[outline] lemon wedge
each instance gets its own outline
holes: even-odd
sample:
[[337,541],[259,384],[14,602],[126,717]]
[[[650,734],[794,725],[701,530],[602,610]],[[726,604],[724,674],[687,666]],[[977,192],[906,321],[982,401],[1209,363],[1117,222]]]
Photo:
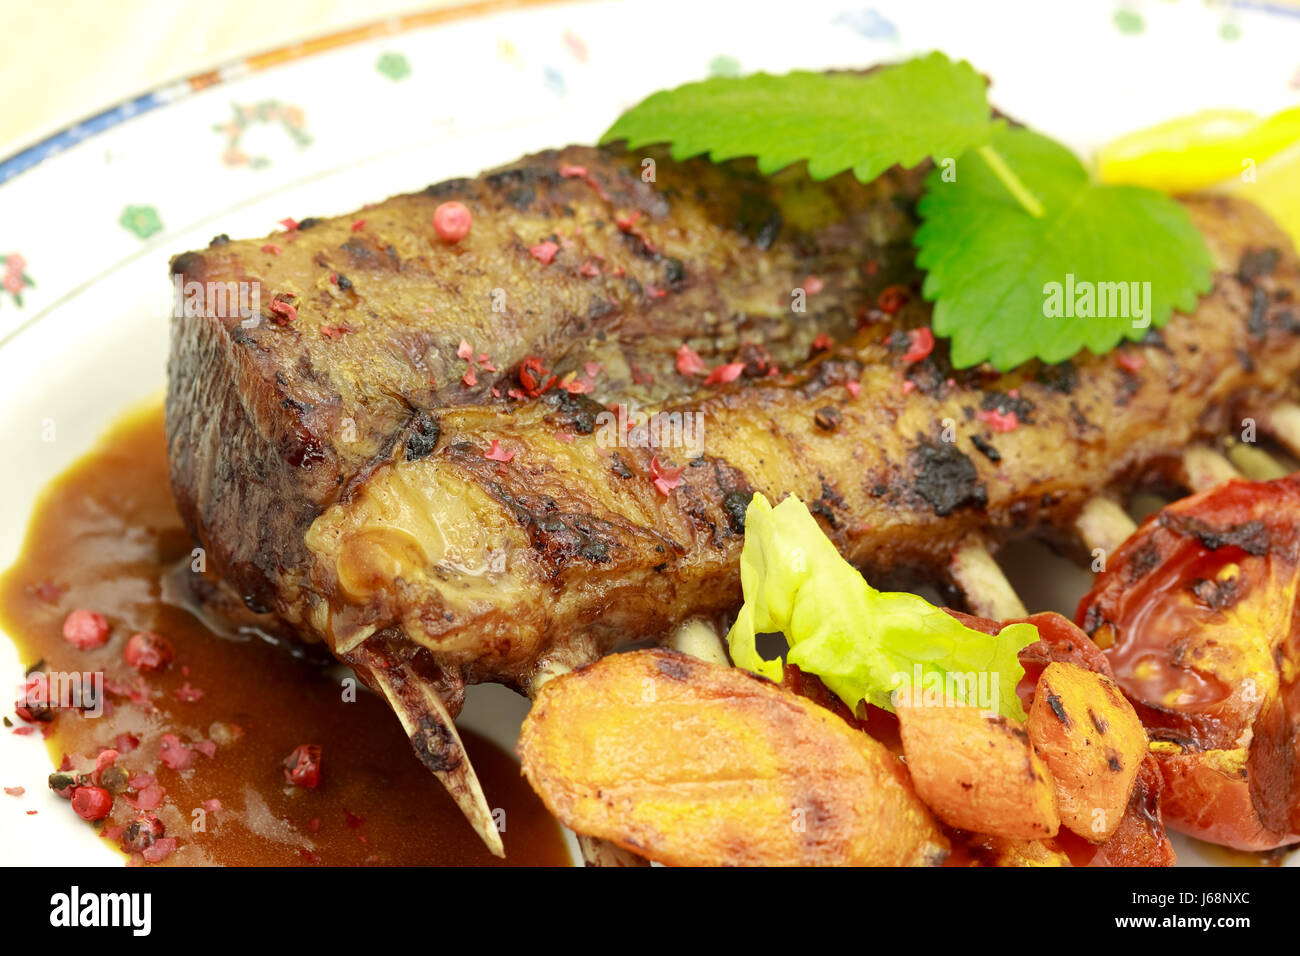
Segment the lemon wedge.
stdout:
[[1120,137],[1103,148],[1097,156],[1098,173],[1103,182],[1144,186],[1175,194],[1197,191],[1233,178],[1300,141],[1300,107],[1295,107],[1262,119],[1252,112],[1215,109],[1184,116]]
[[1224,185],[1225,190],[1253,202],[1265,210],[1289,235],[1296,248],[1300,250],[1300,142],[1296,145],[1261,165],[1253,182],[1239,179]]
[[1240,195],[1263,207],[1300,244],[1300,107],[1294,107],[1264,118],[1247,111],[1213,109],[1175,119],[1122,136],[1102,148],[1097,156],[1097,173],[1101,182],[1144,186],[1176,195],[1214,187]]

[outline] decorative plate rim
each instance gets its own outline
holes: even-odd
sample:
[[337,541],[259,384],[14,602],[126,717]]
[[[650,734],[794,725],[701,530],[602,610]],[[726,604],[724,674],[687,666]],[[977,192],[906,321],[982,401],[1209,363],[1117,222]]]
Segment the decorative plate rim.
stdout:
[[[427,9],[368,22],[222,62],[215,67],[158,85],[144,92],[122,100],[46,134],[0,158],[0,187],[68,148],[118,126],[132,118],[176,102],[202,90],[301,59],[375,39],[453,22],[530,8],[582,3],[611,2],[607,0],[469,0],[454,5]],[[1226,0],[1224,7],[1300,20],[1300,7],[1264,0]]]
[[120,101],[45,135],[0,159],[0,187],[67,149],[116,127],[133,118],[182,100],[198,92],[260,72],[317,55],[379,38],[460,21],[520,10],[569,4],[606,2],[610,0],[468,0],[463,2],[370,21],[364,24],[289,43],[247,56],[228,60],[212,68],[164,83]]

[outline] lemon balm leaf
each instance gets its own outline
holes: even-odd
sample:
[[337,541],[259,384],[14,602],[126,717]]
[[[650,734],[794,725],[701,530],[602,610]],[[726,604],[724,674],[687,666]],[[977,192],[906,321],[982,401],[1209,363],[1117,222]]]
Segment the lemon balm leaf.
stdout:
[[630,150],[651,143],[669,143],[675,161],[707,154],[715,163],[745,156],[756,157],[760,172],[768,175],[796,162],[807,161],[809,177],[821,181],[851,168],[863,183],[872,180],[892,166],[914,167],[927,159],[956,158],[968,148],[984,145],[1000,124],[992,120],[983,78],[965,61],[955,62],[937,52],[863,75],[797,72],[781,75],[761,73],[743,77],[716,77],[654,94],[621,116],[601,139],[602,144],[625,139]]
[[[778,682],[783,677],[782,661],[763,659],[757,649],[758,634],[780,632],[788,639],[787,661],[816,676],[853,710],[861,700],[892,711],[892,692],[920,678],[922,688],[936,679],[963,702],[993,709],[1018,721],[1026,718],[1015,688],[1025,673],[1017,658],[1021,649],[1039,639],[1036,627],[1023,623],[1009,625],[993,636],[974,630],[915,594],[877,591],[841,556],[799,498],[789,497],[773,508],[763,495],[755,495],[747,510],[741,569],[744,604],[727,638],[734,664]],[[961,694],[980,687],[994,700],[966,700]]]
[[918,209],[923,222],[915,237],[919,266],[927,271],[922,294],[934,303],[934,333],[951,338],[952,364],[963,368],[986,361],[1005,371],[1035,357],[1049,363],[1065,360],[1085,348],[1098,355],[1166,323],[1175,309],[1189,313],[1212,283],[1210,251],[1184,208],[1169,197],[1145,188],[1094,184],[1077,158],[1066,147],[1027,129],[998,130],[988,144],[1042,205],[1042,216],[1029,216],[988,161],[975,150],[959,158],[954,181],[945,181],[940,169],[929,175]]
[[[1210,253],[1186,211],[1169,197],[1141,187],[1093,184],[1079,160],[1063,146],[1025,129],[1009,129],[991,117],[983,79],[966,62],[955,62],[938,52],[862,75],[799,72],[778,76],[717,77],[654,94],[621,116],[602,138],[603,144],[624,139],[630,148],[666,142],[677,161],[706,153],[714,162],[755,156],[759,170],[768,175],[802,160],[814,180],[851,170],[866,182],[893,166],[913,167],[928,159],[939,161],[918,208],[923,222],[915,237],[919,266],[928,271],[922,292],[934,304],[933,331],[950,338],[953,364],[962,368],[987,361],[1004,371],[1032,358],[1058,363],[1085,348],[1099,354],[1165,323],[1175,309],[1189,313],[1212,282]],[[951,157],[959,157],[956,180],[951,178]]]

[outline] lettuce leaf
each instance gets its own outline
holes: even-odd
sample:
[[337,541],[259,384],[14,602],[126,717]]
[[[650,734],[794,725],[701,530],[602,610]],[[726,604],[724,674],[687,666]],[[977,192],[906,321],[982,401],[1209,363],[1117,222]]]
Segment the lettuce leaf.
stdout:
[[[745,602],[727,638],[734,664],[778,682],[784,673],[781,660],[765,660],[755,647],[758,634],[780,632],[788,639],[788,662],[816,675],[853,710],[861,700],[893,712],[892,693],[921,679],[917,692],[937,685],[962,702],[995,708],[1002,715],[1023,721],[1026,716],[1015,690],[1024,673],[1017,656],[1020,650],[1038,639],[1037,628],[1027,623],[1008,625],[993,637],[972,629],[915,594],[876,591],[838,552],[801,501],[791,495],[774,508],[763,495],[756,494],[747,509],[741,572]],[[978,700],[977,686],[989,700]]]

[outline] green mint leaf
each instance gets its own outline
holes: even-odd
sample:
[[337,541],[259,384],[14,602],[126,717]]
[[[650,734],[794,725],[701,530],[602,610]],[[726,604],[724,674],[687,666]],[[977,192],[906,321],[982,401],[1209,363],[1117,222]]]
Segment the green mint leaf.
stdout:
[[1034,357],[1050,363],[1061,361],[1086,348],[1099,355],[1115,347],[1123,339],[1140,340],[1150,327],[1164,326],[1174,309],[1189,313],[1212,284],[1211,255],[1185,208],[1165,195],[1144,188],[1094,185],[1075,156],[1062,145],[1026,129],[998,130],[990,144],[1046,210],[1040,218],[1029,215],[975,150],[958,159],[955,181],[946,181],[938,168],[928,178],[919,209],[923,222],[915,237],[919,266],[927,271],[922,294],[934,303],[933,331],[951,338],[952,364],[964,368],[987,360],[1004,372]]
[[759,170],[766,175],[806,159],[810,178],[821,181],[851,168],[862,182],[868,182],[896,164],[910,168],[928,159],[956,158],[968,148],[986,144],[1000,124],[992,120],[982,77],[966,62],[954,62],[937,52],[863,75],[798,72],[783,75],[757,74],[744,77],[718,77],[655,93],[620,117],[601,139],[602,144],[625,139],[630,150],[650,143],[671,143],[671,156],[677,161],[707,153],[715,163],[743,156],[756,156]]

